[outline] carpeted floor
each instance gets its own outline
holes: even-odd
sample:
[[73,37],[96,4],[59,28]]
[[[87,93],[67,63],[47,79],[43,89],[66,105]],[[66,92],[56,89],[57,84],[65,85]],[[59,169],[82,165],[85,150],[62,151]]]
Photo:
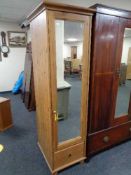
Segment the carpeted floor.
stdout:
[[[35,112],[28,112],[25,107],[21,100],[19,95],[6,94],[0,95],[1,96],[9,97],[11,99],[12,109],[14,124],[13,128],[10,129],[5,132],[0,133],[0,144],[3,144],[5,146],[5,150],[0,154],[0,175],[50,175],[49,170],[41,153],[37,145],[37,139],[35,123]],[[82,164],[78,164],[67,169],[59,173],[61,175],[131,175],[131,141],[127,142],[95,156],[91,158],[89,163]]]

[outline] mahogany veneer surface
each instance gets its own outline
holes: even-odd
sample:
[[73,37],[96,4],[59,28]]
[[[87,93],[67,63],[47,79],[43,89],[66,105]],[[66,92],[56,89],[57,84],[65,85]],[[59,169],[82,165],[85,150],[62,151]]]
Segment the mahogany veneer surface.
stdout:
[[[92,35],[91,54],[90,91],[89,96],[90,94],[89,109],[89,127],[87,141],[87,155],[96,153],[102,150],[119,143],[130,138],[130,131],[131,124],[130,126],[131,116],[131,97],[129,104],[128,114],[123,114],[120,118],[115,118],[115,111],[116,107],[118,90],[119,86],[121,58],[122,57],[123,43],[125,28],[131,28],[131,12],[119,9],[109,7],[98,4],[92,6],[96,11],[93,17]],[[104,137],[106,137],[105,139],[109,140],[107,143],[103,142]]]
[[131,138],[131,122],[127,122],[127,123],[117,126],[110,128],[106,130],[105,130],[92,134],[89,135],[89,141],[88,139],[89,143],[88,152],[89,154],[93,154],[97,152],[101,151],[110,147],[123,141]]

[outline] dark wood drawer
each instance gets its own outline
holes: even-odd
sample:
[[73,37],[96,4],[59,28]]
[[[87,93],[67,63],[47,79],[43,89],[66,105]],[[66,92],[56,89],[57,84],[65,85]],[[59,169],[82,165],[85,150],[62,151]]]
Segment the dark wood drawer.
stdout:
[[92,154],[96,153],[105,149],[121,142],[130,138],[131,138],[131,122],[130,122],[114,127],[110,128],[106,130],[101,131],[96,133],[90,134],[87,142],[88,146],[88,154]]

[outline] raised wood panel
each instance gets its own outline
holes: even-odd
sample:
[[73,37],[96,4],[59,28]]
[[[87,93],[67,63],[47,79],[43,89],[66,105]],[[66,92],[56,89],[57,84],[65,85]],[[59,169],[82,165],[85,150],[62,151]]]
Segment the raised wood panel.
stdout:
[[50,89],[50,68],[49,55],[48,34],[47,18],[46,11],[44,11],[35,18],[31,23],[32,46],[33,63],[34,71],[34,79],[35,87],[36,101],[37,119],[38,137],[38,141],[44,154],[45,155],[47,160],[51,167],[52,167],[52,119],[51,121],[52,114],[51,110]]
[[112,106],[113,94],[113,83],[114,79],[115,67],[116,50],[117,40],[119,28],[119,17],[111,16],[103,14],[98,13],[93,19],[93,27],[94,27],[92,35],[92,52],[91,71],[90,92],[90,104],[89,108],[90,114],[90,133],[92,133],[109,127],[110,125],[110,119]]
[[131,138],[131,122],[130,122],[114,127],[95,133],[89,135],[88,146],[88,154],[93,154],[108,148],[123,141],[128,139]]
[[95,45],[94,49],[95,73],[99,73],[112,72],[114,71],[115,61],[116,46],[117,40],[118,30],[119,24],[118,26],[119,18],[117,17],[105,15],[97,14],[96,19],[96,35]]
[[90,132],[95,132],[109,127],[110,122],[111,105],[112,97],[111,95],[112,91],[113,75],[111,74],[112,75],[108,74],[110,75],[96,75],[95,78],[94,88],[93,101],[94,106],[92,107],[92,111],[90,113],[91,126],[90,127]]
[[114,126],[118,126],[124,123],[127,123],[129,121],[129,117],[126,115],[124,116],[122,116],[117,118],[113,118],[113,122],[111,124],[112,128]]

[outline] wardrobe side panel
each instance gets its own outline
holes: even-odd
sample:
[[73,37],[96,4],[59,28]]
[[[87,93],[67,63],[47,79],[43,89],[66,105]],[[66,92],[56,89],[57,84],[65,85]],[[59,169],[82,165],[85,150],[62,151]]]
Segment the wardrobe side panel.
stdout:
[[37,119],[38,139],[39,145],[46,159],[49,166],[52,167],[52,133],[51,108],[50,87],[50,69],[49,56],[48,35],[48,27],[47,16],[46,11],[44,11],[35,18],[31,23],[31,27],[32,45],[33,66],[34,70],[34,77],[35,89],[36,101]]
[[91,83],[90,94],[91,92],[90,101],[90,133],[92,133],[109,127],[110,123],[110,119],[112,107],[113,89],[113,83],[115,67],[116,47],[117,43],[119,24],[119,17],[111,16],[97,13],[95,19],[93,37],[92,55],[91,72]]

